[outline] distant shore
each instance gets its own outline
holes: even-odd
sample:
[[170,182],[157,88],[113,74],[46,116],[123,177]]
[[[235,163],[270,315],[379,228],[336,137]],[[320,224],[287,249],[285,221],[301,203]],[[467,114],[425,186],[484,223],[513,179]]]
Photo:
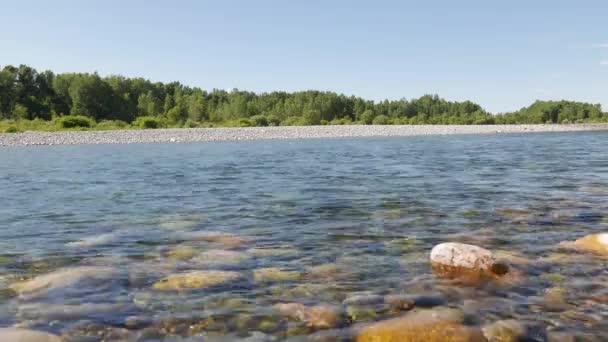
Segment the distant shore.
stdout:
[[0,146],[64,145],[92,144],[161,143],[231,141],[254,140],[293,139],[324,138],[379,137],[462,134],[494,134],[517,133],[562,132],[587,131],[608,131],[608,124],[580,124],[564,125],[550,124],[548,125],[389,125],[385,126],[377,125],[312,126],[249,127],[245,128],[213,128],[131,130],[97,131],[30,132],[0,134]]

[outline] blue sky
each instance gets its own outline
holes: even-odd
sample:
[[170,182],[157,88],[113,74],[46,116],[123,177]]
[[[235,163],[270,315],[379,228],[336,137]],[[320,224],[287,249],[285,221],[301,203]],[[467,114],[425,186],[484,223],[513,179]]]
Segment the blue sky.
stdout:
[[529,0],[525,1],[451,0],[440,1],[274,0],[157,1],[153,0],[55,1],[0,0],[0,64],[28,64],[40,69],[50,69],[57,72],[98,72],[102,75],[115,74],[143,77],[156,81],[177,81],[202,88],[244,89],[256,91],[320,89],[356,95],[375,100],[409,98],[431,93],[453,100],[471,99],[493,112],[516,110],[538,99],[567,99],[599,103],[608,111],[608,0]]

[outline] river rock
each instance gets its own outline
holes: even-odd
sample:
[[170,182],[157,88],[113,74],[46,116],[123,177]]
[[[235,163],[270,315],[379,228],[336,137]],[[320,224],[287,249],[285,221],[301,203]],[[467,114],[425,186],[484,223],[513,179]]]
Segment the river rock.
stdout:
[[527,331],[527,327],[522,322],[515,320],[501,320],[485,326],[482,329],[484,335],[489,342],[517,342],[526,337]]
[[257,247],[248,249],[247,252],[256,257],[262,258],[265,257],[282,257],[293,256],[299,254],[299,250],[293,247],[289,246],[284,246],[282,247]]
[[12,328],[0,328],[0,341],[13,342],[62,342],[63,340],[59,337],[55,335],[40,331],[28,330],[24,329]]
[[307,325],[312,328],[317,329],[325,329],[334,328],[340,325],[342,321],[342,311],[339,307],[330,305],[324,305],[322,304],[311,307],[308,311],[308,316]]
[[510,268],[504,263],[498,262],[493,254],[489,250],[473,245],[458,243],[442,243],[434,247],[431,252],[430,257],[433,270],[436,275],[447,278],[457,278],[465,280],[476,281],[487,279],[496,279],[508,273]]
[[298,303],[279,303],[273,307],[282,315],[287,318],[294,320],[305,321],[307,318],[307,308],[305,305]]
[[245,237],[223,232],[205,231],[197,231],[195,232],[188,232],[180,234],[179,237],[185,240],[194,241],[203,241],[212,243],[220,245],[225,249],[238,249],[247,245],[254,241],[250,237]]
[[600,233],[588,235],[573,242],[562,242],[560,246],[572,248],[584,251],[601,255],[608,255],[608,233]]
[[325,281],[335,281],[335,280],[348,278],[352,274],[347,270],[348,268],[343,266],[336,263],[327,263],[310,267],[306,271],[306,275],[308,278],[320,280]]
[[392,295],[388,295],[384,296],[384,303],[388,305],[392,310],[397,311],[406,311],[412,309],[416,304],[415,300],[408,296],[404,295],[398,295],[394,294]]
[[187,260],[193,258],[198,253],[197,249],[191,246],[175,246],[164,253],[165,256],[171,259],[178,260]]
[[344,300],[342,304],[346,306],[351,305],[373,305],[380,304],[384,303],[384,297],[380,295],[372,294],[358,294],[349,297]]
[[434,309],[411,312],[401,317],[378,322],[364,326],[360,329],[355,342],[392,342],[409,341],[442,342],[448,341],[453,342],[487,342],[480,329],[466,326],[462,324],[464,315],[461,316],[455,312],[448,311],[456,309],[443,309],[438,311]]
[[300,279],[301,275],[300,272],[294,271],[287,271],[279,268],[273,267],[268,268],[262,268],[254,270],[254,280],[257,282],[285,281],[292,281]]
[[211,287],[224,284],[238,280],[242,277],[240,273],[229,271],[191,271],[191,272],[175,274],[164,278],[154,284],[153,287],[160,290],[170,290],[191,289]]
[[308,307],[299,303],[282,303],[274,306],[275,309],[285,317],[289,319],[304,322],[307,327],[315,329],[328,329],[338,327],[343,321],[342,311],[339,307],[335,306],[321,304],[312,307]]
[[94,316],[98,317],[103,315],[114,314],[127,310],[129,306],[125,304],[93,303],[72,304],[68,305],[58,304],[36,303],[24,304],[19,306],[17,316],[22,319],[66,320],[73,319],[86,319]]
[[560,287],[553,287],[545,290],[543,298],[544,308],[549,311],[565,311],[571,307],[567,302],[567,297],[568,293],[567,289]]
[[193,262],[200,265],[209,266],[236,266],[246,261],[250,258],[249,254],[243,252],[224,250],[210,250],[202,253],[196,257],[192,259],[192,263]]
[[105,278],[106,279],[117,273],[113,268],[98,266],[80,266],[78,267],[66,268],[38,276],[32,279],[11,285],[10,288],[21,296],[36,296],[46,294],[54,290],[74,285],[84,280]]

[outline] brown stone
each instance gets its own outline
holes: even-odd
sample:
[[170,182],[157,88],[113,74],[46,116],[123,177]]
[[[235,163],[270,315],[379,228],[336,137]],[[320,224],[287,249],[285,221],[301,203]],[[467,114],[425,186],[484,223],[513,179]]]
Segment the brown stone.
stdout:
[[465,326],[461,323],[439,318],[435,319],[426,315],[412,314],[408,314],[402,317],[378,322],[362,328],[356,338],[356,342],[418,342],[422,341],[427,342],[487,342],[480,329]]

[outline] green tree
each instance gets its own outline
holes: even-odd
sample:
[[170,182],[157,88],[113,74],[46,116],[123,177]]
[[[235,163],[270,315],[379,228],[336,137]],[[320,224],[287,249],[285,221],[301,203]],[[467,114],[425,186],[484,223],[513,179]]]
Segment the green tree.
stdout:
[[368,109],[360,115],[360,121],[367,125],[371,125],[372,124],[375,117],[373,111]]

